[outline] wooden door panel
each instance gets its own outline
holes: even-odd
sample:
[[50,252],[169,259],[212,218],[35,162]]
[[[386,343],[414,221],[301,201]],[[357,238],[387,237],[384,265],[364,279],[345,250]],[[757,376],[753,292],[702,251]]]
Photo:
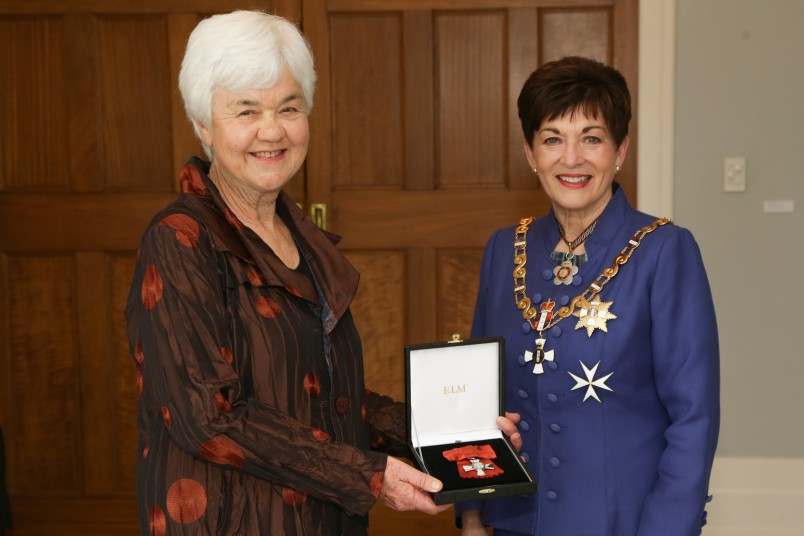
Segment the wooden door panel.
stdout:
[[568,55],[578,55],[592,58],[604,63],[611,64],[613,52],[612,41],[610,34],[611,25],[611,8],[590,8],[582,10],[564,9],[545,9],[540,15],[540,63],[556,60]]
[[107,403],[112,401],[114,432],[110,474],[116,491],[127,491],[133,493],[136,487],[135,471],[132,465],[137,456],[142,454],[137,452],[138,434],[136,423],[137,402],[139,391],[138,378],[129,350],[125,322],[125,307],[133,275],[136,253],[132,252],[117,252],[108,256],[108,267],[110,290],[108,306],[112,312],[106,320],[111,336],[110,365],[112,393]]
[[398,400],[404,400],[404,372],[402,347],[405,343],[405,290],[404,286],[406,267],[404,251],[394,250],[350,251],[346,249],[345,253],[361,275],[358,293],[353,303],[352,312],[361,336],[364,356],[371,356],[365,363],[365,381],[366,387],[376,392],[392,396]]
[[505,85],[502,81],[504,73],[504,39],[506,16],[504,11],[437,12],[433,15],[435,30],[434,41],[437,121],[436,155],[436,188],[455,188],[479,186],[501,186],[505,178],[505,155],[499,148],[504,141]]
[[463,249],[445,248],[439,249],[437,271],[439,340],[449,340],[452,334],[459,334],[464,338],[469,338],[475,301],[479,285],[479,277],[482,252],[479,248]]
[[131,497],[87,497],[77,498],[69,496],[44,496],[40,494],[16,499],[12,498],[12,507],[14,518],[14,528],[6,532],[6,536],[52,536],[56,535],[95,536],[135,536],[139,534],[138,522],[135,504]]
[[[334,152],[333,182],[343,188],[358,186],[401,186],[403,178],[402,152],[398,150],[402,143],[402,111],[399,88],[401,71],[399,57],[401,22],[397,15],[370,14],[366,15],[343,15],[332,17],[330,30],[341,46],[332,50],[332,113],[336,126],[337,135],[332,141]],[[384,158],[373,158],[367,155],[384,155]],[[362,126],[358,129],[350,127],[357,124]]]
[[64,41],[63,28],[59,18],[46,17],[26,17],[0,18],[0,111],[2,119],[0,123],[0,139],[2,143],[0,165],[0,183],[5,191],[20,190],[63,190],[69,188],[68,169],[62,165],[67,160],[68,150],[63,130],[66,123],[65,66],[62,50]]
[[[120,422],[126,426],[128,421],[117,421],[113,403],[119,396],[112,381],[115,372],[110,365],[111,342],[108,337],[112,308],[109,299],[108,289],[110,288],[108,256],[104,251],[79,252],[74,255],[76,299],[73,307],[76,312],[78,341],[78,352],[80,376],[81,431],[80,456],[81,460],[83,491],[92,495],[108,495],[119,491],[130,492],[133,488],[117,488],[112,477],[115,448],[114,437],[108,430],[115,427],[112,423]],[[121,372],[126,377],[132,377],[130,368]]]
[[162,14],[132,16],[106,15],[96,19],[98,42],[98,66],[104,74],[99,80],[100,113],[104,120],[101,139],[101,167],[107,191],[113,190],[134,191],[138,190],[159,191],[174,191],[175,171],[173,167],[170,118],[171,92],[165,89],[175,87],[178,67],[169,65],[168,19]]
[[459,536],[462,532],[454,527],[454,512],[451,508],[433,516],[417,512],[398,512],[391,509],[382,504],[378,504],[372,510],[370,514],[369,531],[372,536]]
[[15,283],[9,286],[5,321],[9,327],[6,336],[6,371],[3,392],[7,395],[9,461],[7,471],[8,484],[13,492],[24,494],[78,492],[81,486],[80,463],[80,406],[76,395],[79,382],[79,365],[76,353],[76,317],[72,314],[75,295],[72,283],[76,274],[70,255],[12,255],[7,260],[7,278]]

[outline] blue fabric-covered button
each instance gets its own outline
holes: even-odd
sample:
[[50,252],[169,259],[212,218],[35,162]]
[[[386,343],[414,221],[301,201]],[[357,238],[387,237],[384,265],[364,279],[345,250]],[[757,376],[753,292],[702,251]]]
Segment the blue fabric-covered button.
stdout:
[[529,454],[526,452],[523,451],[519,453],[522,459],[525,463],[528,463],[530,460]]
[[558,433],[562,431],[562,427],[559,425],[554,423],[550,425],[550,429],[555,433]]
[[563,295],[559,300],[559,301],[562,306],[566,306],[569,303],[570,299],[568,295]]
[[576,275],[575,277],[574,275],[572,282],[570,283],[574,286],[580,286],[582,283],[582,277],[578,275]]
[[547,366],[552,370],[557,370],[558,366],[558,365],[556,362],[552,361],[547,361]]
[[550,334],[554,337],[560,337],[562,333],[562,330],[560,326],[555,326],[550,330]]
[[556,402],[558,401],[558,397],[554,394],[553,393],[549,393],[547,396],[547,399],[551,402]]
[[546,281],[549,280],[553,279],[554,275],[550,269],[547,269],[543,271],[542,276]]
[[517,361],[521,366],[525,366],[526,364],[526,362],[523,354],[521,354],[517,356]]
[[554,468],[558,468],[560,465],[560,461],[559,459],[555,457],[551,457],[549,460],[549,465]]
[[547,499],[551,501],[556,501],[558,497],[557,493],[553,491],[548,491],[546,494]]
[[529,423],[525,420],[521,420],[519,423],[519,429],[526,432],[529,431],[530,427]]
[[526,321],[522,323],[522,330],[524,334],[529,334],[532,329],[532,327],[530,323]]
[[542,294],[537,292],[532,295],[532,302],[536,303],[540,303],[542,300]]
[[522,399],[526,399],[528,398],[528,394],[527,392],[523,390],[519,390],[518,393],[519,397]]

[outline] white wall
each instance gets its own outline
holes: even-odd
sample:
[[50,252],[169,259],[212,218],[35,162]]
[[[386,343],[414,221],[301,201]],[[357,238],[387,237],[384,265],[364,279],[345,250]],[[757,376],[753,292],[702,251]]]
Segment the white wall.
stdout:
[[[677,223],[692,230],[701,246],[713,290],[718,317],[721,354],[723,416],[719,448],[711,488],[715,498],[709,508],[710,520],[705,536],[745,535],[801,536],[804,528],[804,419],[800,414],[804,363],[804,283],[799,276],[804,259],[804,137],[804,40],[800,27],[804,19],[804,0],[642,0],[640,19],[640,117],[639,208],[660,215],[672,215]],[[723,157],[744,156],[747,160],[747,190],[741,194],[723,192]],[[774,215],[763,211],[763,201],[785,200],[794,202],[794,212]]]
[[[804,456],[804,419],[801,415],[804,373],[804,228],[804,39],[801,28],[804,18],[804,0],[677,0],[675,151],[675,220],[693,231],[701,246],[715,296],[721,337],[723,422],[719,452],[725,456]],[[723,158],[734,154],[747,157],[747,192],[723,193]],[[793,200],[796,211],[786,214],[763,213],[764,200]]]

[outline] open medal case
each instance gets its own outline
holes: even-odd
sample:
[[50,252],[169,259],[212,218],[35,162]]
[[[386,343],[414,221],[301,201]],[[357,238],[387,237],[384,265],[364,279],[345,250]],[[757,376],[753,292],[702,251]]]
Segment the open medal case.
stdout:
[[442,481],[444,486],[441,492],[432,495],[436,505],[535,493],[537,486],[535,480],[517,454],[507,437],[496,424],[496,418],[504,413],[504,341],[502,337],[471,339],[462,342],[458,336],[452,336],[454,341],[405,346],[406,371],[407,423],[411,450],[420,469]]

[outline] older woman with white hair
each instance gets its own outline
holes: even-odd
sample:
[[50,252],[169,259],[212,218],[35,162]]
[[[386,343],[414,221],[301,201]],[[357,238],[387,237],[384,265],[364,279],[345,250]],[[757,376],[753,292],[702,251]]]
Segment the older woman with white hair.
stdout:
[[440,512],[427,493],[442,489],[439,481],[388,455],[405,449],[404,406],[364,388],[361,342],[348,307],[357,291],[358,274],[336,247],[337,237],[319,230],[282,189],[302,165],[307,153],[315,77],[309,45],[293,24],[279,17],[255,11],[240,11],[204,19],[191,34],[178,79],[186,110],[210,162],[193,157],[181,173],[181,196],[155,216],[143,235],[126,312],[130,347],[138,372],[139,401],[138,500],[142,535],[358,535],[367,533],[367,513],[380,497],[393,509]]

